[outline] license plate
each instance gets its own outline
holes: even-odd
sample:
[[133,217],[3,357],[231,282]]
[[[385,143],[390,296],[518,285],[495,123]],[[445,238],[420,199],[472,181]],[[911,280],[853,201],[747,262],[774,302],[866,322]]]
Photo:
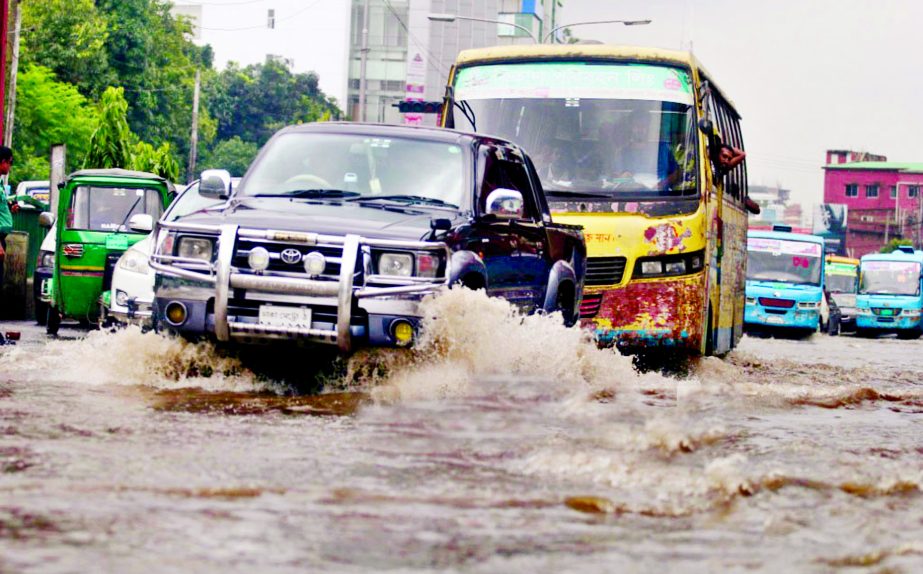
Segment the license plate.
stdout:
[[311,309],[307,308],[274,306],[268,305],[262,305],[259,309],[259,324],[267,326],[289,328],[311,328],[311,320],[312,316]]
[[128,242],[128,237],[124,235],[117,234],[115,235],[111,235],[106,237],[105,244],[106,248],[110,250],[125,250],[129,247]]
[[881,316],[889,317],[894,315],[894,310],[892,309],[883,309],[879,312]]
[[772,324],[783,324],[785,320],[781,317],[775,316],[768,316],[766,320],[767,320],[767,323]]

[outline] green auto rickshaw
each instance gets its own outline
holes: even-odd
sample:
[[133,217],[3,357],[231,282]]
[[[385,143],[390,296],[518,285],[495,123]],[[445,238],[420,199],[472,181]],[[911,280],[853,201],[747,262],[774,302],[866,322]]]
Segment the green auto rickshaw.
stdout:
[[44,213],[41,218],[43,224],[49,226],[56,222],[54,268],[52,279],[45,282],[44,292],[50,298],[46,328],[48,334],[56,334],[63,318],[76,319],[86,326],[96,321],[99,313],[98,300],[102,292],[109,289],[113,268],[124,251],[150,233],[154,223],[172,200],[175,193],[173,185],[163,178],[150,173],[113,169],[96,169],[73,172],[60,186],[56,214]]

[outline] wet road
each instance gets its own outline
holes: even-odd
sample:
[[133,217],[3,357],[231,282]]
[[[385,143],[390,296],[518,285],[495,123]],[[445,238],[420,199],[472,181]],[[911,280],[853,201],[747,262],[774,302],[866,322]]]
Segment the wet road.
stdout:
[[47,341],[41,331],[18,324],[0,327],[25,331],[22,343],[0,349],[0,572],[289,572],[320,571],[601,572],[605,571],[916,572],[923,570],[923,388],[920,378],[923,341],[816,336],[804,341],[747,338],[727,360],[706,359],[686,378],[634,373],[628,359],[593,347],[579,332],[562,328],[547,317],[517,318],[501,303],[459,291],[434,303],[436,315],[416,356],[359,356],[320,397],[294,396],[211,349],[131,331],[83,334],[62,329],[63,340]]

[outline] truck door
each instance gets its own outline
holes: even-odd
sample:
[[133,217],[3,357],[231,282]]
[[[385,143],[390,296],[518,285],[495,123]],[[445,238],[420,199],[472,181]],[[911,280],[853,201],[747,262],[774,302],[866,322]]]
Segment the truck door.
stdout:
[[[478,222],[472,238],[478,245],[488,271],[488,290],[491,295],[502,296],[526,310],[532,310],[543,302],[548,272],[546,231],[522,155],[518,151],[500,147],[486,146],[481,149],[478,171],[481,175],[477,202]],[[523,201],[521,215],[510,219],[503,219],[487,215],[487,200],[491,193],[502,188],[520,192]]]

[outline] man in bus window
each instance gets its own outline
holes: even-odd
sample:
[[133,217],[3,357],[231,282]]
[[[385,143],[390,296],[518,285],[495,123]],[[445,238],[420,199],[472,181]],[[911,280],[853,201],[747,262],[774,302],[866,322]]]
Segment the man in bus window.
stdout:
[[721,143],[718,155],[718,166],[719,176],[724,176],[745,160],[745,152],[727,144]]

